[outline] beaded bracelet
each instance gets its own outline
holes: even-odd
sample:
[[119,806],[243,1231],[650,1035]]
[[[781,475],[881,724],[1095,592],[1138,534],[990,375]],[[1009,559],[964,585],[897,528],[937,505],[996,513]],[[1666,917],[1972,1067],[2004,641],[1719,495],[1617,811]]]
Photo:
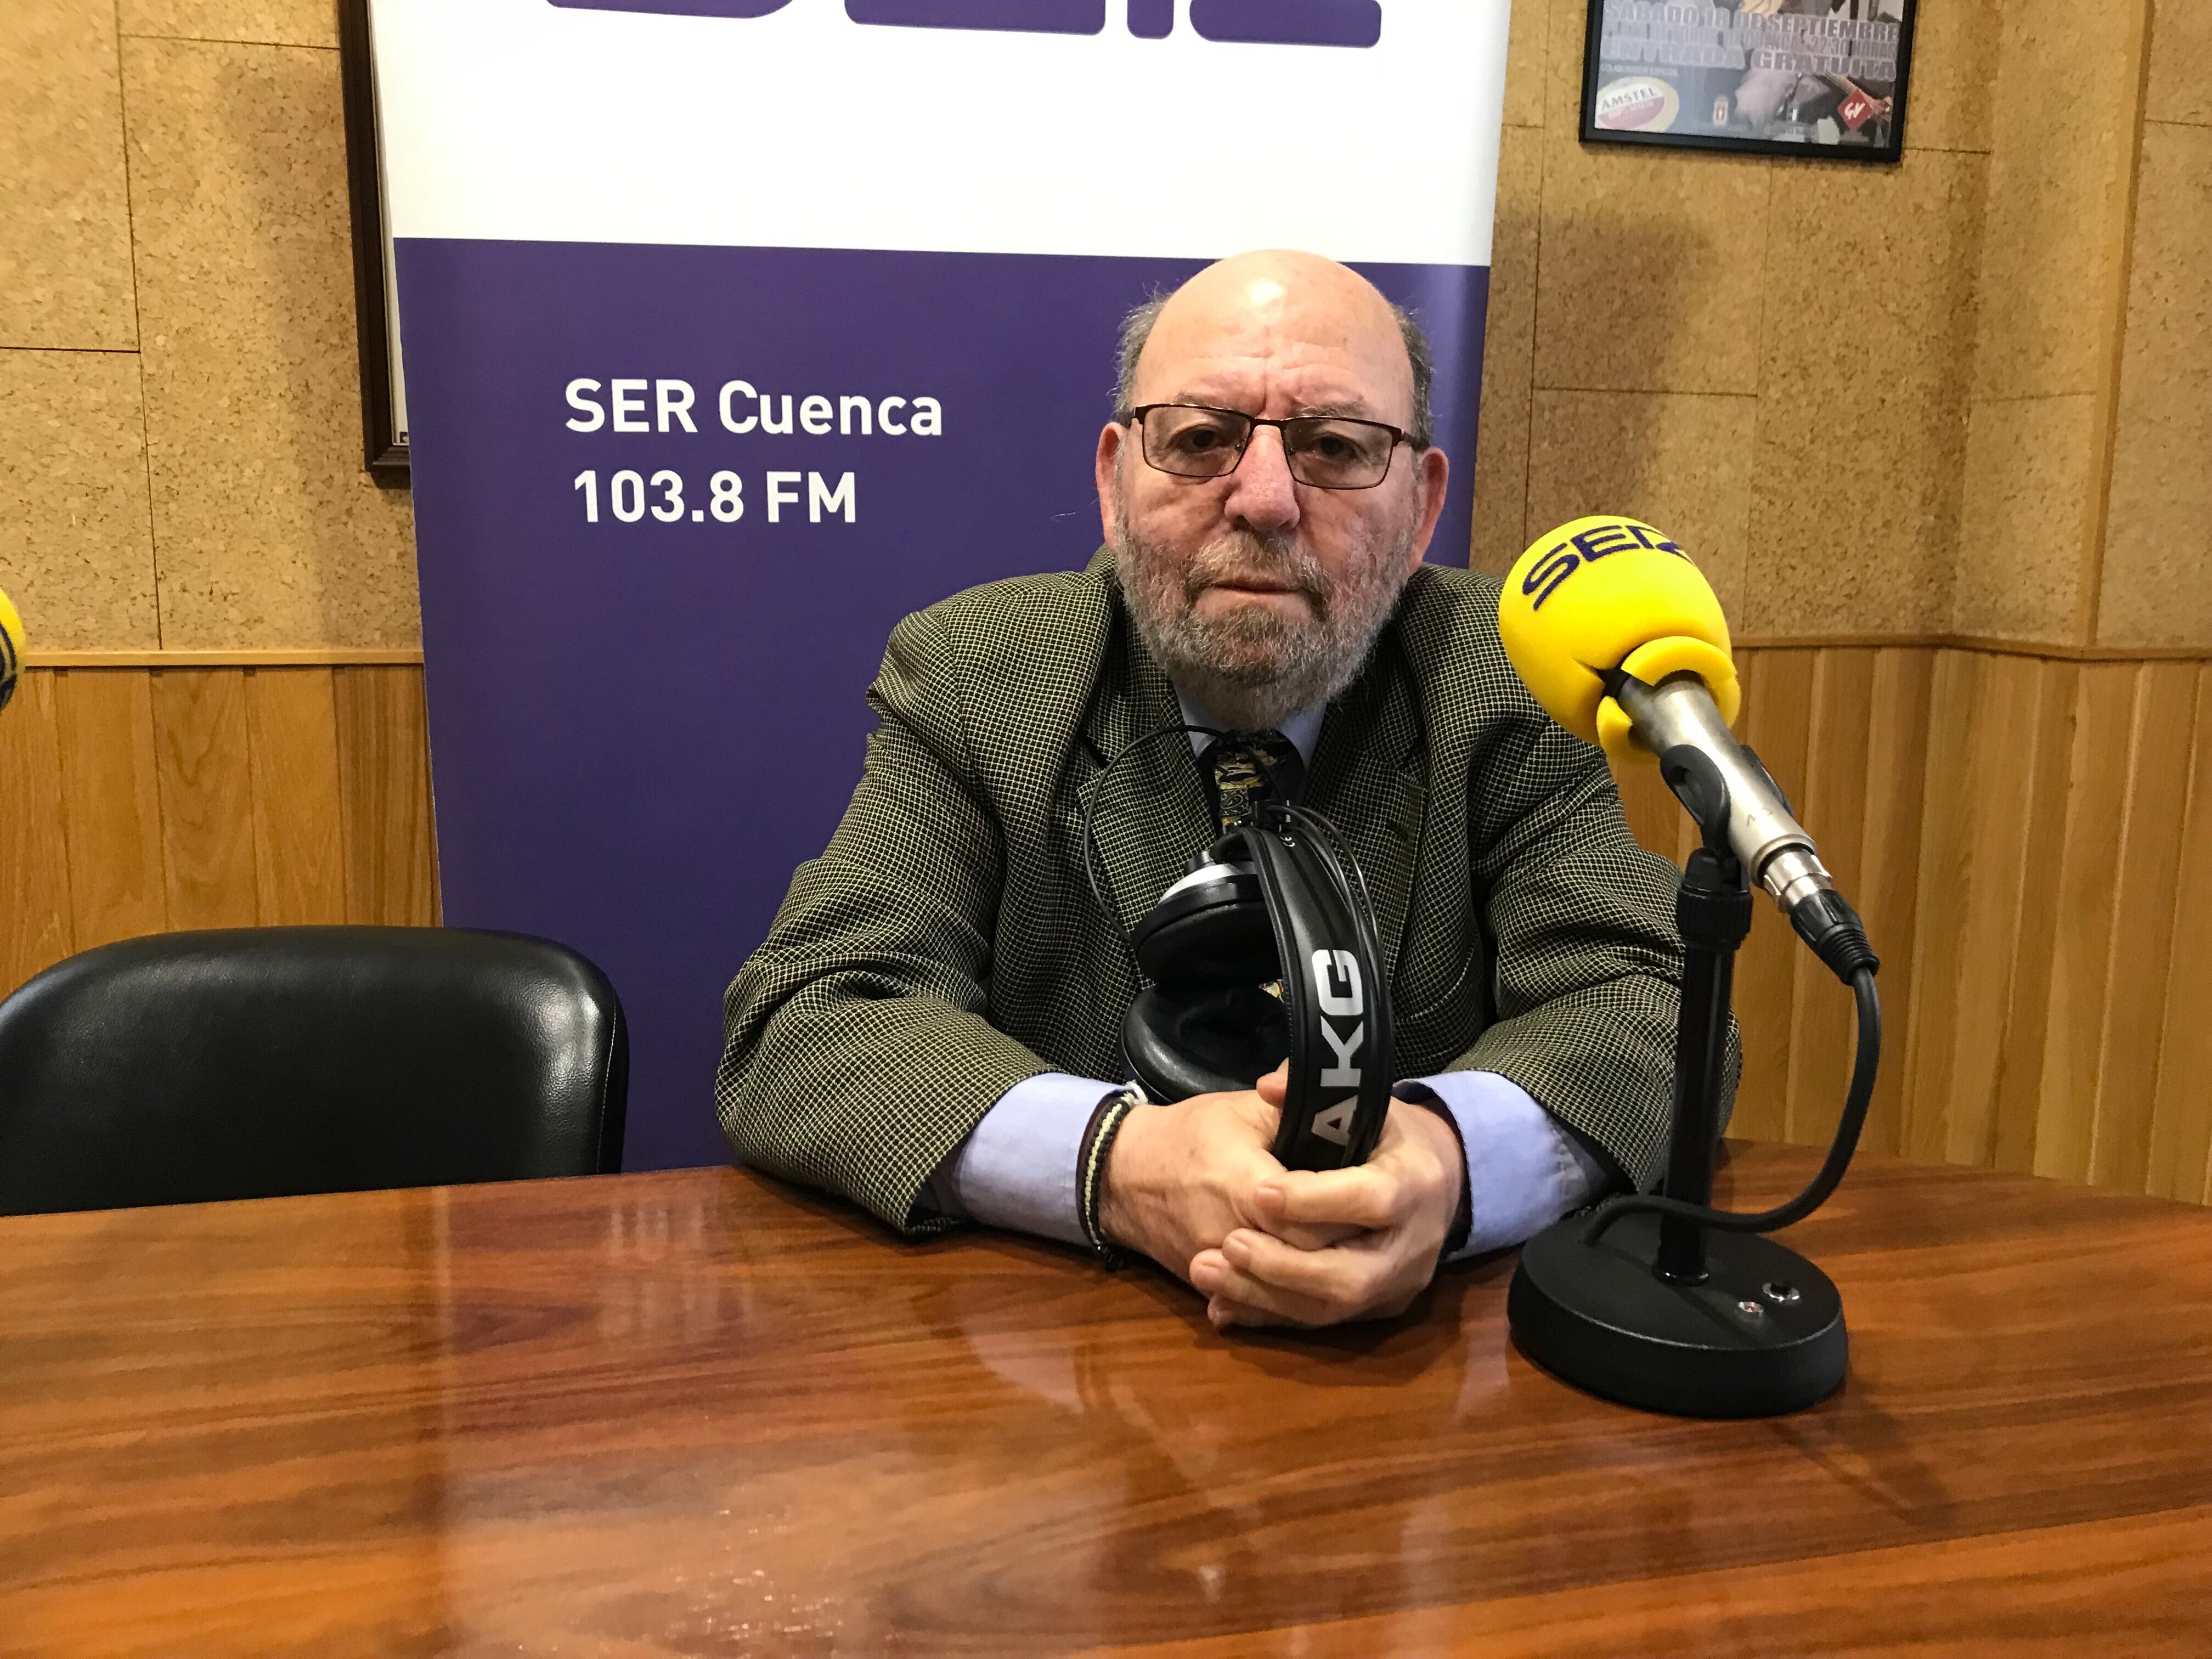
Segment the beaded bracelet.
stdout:
[[1092,1115],[1081,1143],[1079,1158],[1079,1220],[1086,1240],[1103,1266],[1114,1269],[1131,1258],[1105,1236],[1100,1217],[1100,1204],[1105,1172],[1113,1141],[1131,1110],[1146,1102],[1140,1090],[1131,1085],[1103,1100]]

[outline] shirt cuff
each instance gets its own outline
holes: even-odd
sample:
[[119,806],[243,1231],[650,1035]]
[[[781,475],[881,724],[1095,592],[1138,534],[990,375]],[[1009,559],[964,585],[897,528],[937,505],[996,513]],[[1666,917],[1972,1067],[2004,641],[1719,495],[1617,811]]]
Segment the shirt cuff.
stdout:
[[1397,1097],[1444,1111],[1456,1128],[1466,1155],[1471,1224],[1468,1239],[1449,1261],[1517,1244],[1591,1199],[1607,1182],[1604,1170],[1534,1097],[1500,1073],[1463,1070],[1408,1080],[1396,1085]]
[[1119,1091],[1122,1085],[1050,1071],[1033,1076],[1013,1086],[992,1106],[965,1140],[934,1171],[920,1195],[920,1203],[946,1216],[1090,1248],[1080,1222],[1078,1170],[1080,1147],[1091,1117],[1103,1098]]

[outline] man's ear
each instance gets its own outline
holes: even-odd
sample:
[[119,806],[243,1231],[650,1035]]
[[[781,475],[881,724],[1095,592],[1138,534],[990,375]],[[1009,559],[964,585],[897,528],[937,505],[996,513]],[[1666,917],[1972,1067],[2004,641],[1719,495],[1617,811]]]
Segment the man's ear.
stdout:
[[1102,542],[1110,544],[1115,538],[1114,501],[1121,450],[1128,430],[1122,423],[1110,422],[1102,429],[1095,459],[1095,481],[1101,517]]
[[1425,557],[1444,505],[1449,480],[1449,460],[1442,448],[1432,447],[1419,453],[1417,460],[1416,484],[1421,494],[1420,514],[1412,559],[1415,565]]

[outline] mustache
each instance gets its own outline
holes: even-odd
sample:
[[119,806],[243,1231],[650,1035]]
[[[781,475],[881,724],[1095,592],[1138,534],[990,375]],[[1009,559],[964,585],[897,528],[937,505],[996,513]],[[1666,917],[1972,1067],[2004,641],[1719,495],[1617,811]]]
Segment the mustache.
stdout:
[[1204,548],[1184,572],[1183,595],[1186,604],[1194,604],[1206,587],[1223,584],[1244,585],[1258,580],[1272,584],[1285,584],[1305,599],[1317,618],[1326,618],[1334,588],[1317,559],[1290,536],[1269,536],[1243,530],[1223,538]]

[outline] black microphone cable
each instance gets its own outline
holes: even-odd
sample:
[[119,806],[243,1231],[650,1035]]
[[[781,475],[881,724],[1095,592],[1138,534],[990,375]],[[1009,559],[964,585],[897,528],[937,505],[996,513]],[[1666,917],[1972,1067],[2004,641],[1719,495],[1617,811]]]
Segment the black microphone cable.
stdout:
[[1873,969],[1860,967],[1850,980],[1857,1012],[1857,1036],[1853,1073],[1843,1111],[1825,1162],[1810,1183],[1794,1198],[1767,1211],[1748,1214],[1719,1210],[1658,1194],[1618,1194],[1599,1204],[1581,1234],[1583,1244],[1595,1244],[1613,1223],[1631,1213],[1650,1213],[1695,1221],[1718,1231],[1752,1233],[1772,1232],[1804,1218],[1825,1202],[1839,1183],[1855,1152],[1870,1103],[1878,1068],[1881,1044],[1881,1012]]

